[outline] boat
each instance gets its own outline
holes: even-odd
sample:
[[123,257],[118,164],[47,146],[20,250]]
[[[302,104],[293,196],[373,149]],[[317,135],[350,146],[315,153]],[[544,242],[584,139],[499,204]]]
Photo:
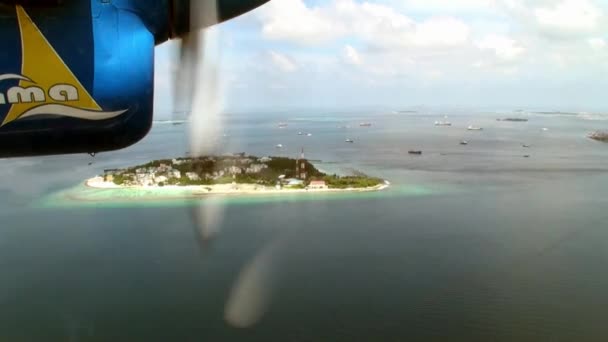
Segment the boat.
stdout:
[[422,153],[422,151],[418,150],[410,150],[409,149],[408,154],[417,155],[421,155]]
[[548,131],[549,129],[545,127],[544,127],[540,130],[544,131]]
[[280,128],[285,128],[289,125],[286,123],[279,123],[278,126]]
[[303,135],[303,132],[298,132],[298,135]]
[[354,143],[354,140],[350,139],[346,139],[345,142],[350,143]]
[[472,125],[471,125],[467,127],[467,130],[478,131],[483,130],[483,128],[474,126]]
[[312,133],[307,133],[306,136],[308,136],[308,137],[312,136]]
[[358,125],[361,127],[371,127],[372,125],[371,123],[367,122],[363,122]]
[[524,158],[528,158],[531,156],[529,155],[523,155]]
[[280,149],[284,147],[283,146],[282,144],[278,144],[277,143],[276,148]]
[[462,140],[461,142],[460,140],[460,145],[468,145],[468,141],[464,140]]
[[451,122],[447,121],[435,121],[435,126],[450,126],[452,125]]
[[600,131],[596,131],[588,134],[588,138],[598,141],[604,142],[608,142],[608,132]]
[[522,144],[522,147],[526,148],[530,148],[532,146],[528,144]]

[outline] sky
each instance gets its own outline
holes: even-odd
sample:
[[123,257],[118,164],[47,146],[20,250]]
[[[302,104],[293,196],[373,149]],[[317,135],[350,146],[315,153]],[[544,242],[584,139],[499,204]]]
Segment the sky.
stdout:
[[[608,0],[380,0],[376,1],[340,0],[272,0],[265,5],[247,14],[216,26],[214,34],[222,100],[226,109],[245,110],[280,108],[349,108],[361,106],[380,106],[398,109],[419,106],[439,106],[509,108],[536,108],[548,110],[608,111]],[[172,77],[179,66],[176,42],[172,41],[156,47],[155,110],[161,116],[172,111]]]

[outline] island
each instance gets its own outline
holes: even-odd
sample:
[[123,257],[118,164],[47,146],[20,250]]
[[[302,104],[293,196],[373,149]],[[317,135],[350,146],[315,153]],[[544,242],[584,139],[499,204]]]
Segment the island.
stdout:
[[516,122],[526,122],[529,120],[525,118],[514,118],[508,117],[506,118],[498,118],[495,120],[499,121]]
[[372,191],[385,189],[390,183],[380,178],[368,176],[359,172],[349,175],[326,174],[315,167],[309,160],[302,158],[295,159],[284,157],[259,157],[238,153],[218,156],[187,157],[171,159],[154,160],[144,164],[121,169],[108,169],[101,175],[87,180],[85,184],[90,188],[109,189],[154,189],[158,191],[162,189],[181,189],[189,191],[189,195],[249,193],[306,192],[355,191]]
[[596,131],[591,133],[587,136],[591,139],[598,141],[604,142],[608,142],[608,132]]

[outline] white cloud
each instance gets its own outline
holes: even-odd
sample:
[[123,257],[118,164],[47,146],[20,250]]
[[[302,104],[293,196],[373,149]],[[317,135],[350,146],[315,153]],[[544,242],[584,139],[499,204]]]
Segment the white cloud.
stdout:
[[262,8],[257,12],[263,23],[262,32],[264,36],[270,39],[285,40],[291,40],[299,43],[308,44],[312,44],[321,43],[333,39],[338,35],[333,24],[319,9],[309,9],[302,0],[281,0],[279,1],[272,1]]
[[401,8],[405,11],[410,12],[414,11],[423,13],[444,14],[453,13],[457,14],[484,13],[492,13],[496,11],[495,0],[409,0],[405,1],[401,0],[390,0],[389,3],[396,7]]
[[281,0],[271,2],[259,12],[259,17],[262,22],[262,33],[267,39],[283,40],[303,44],[314,44],[325,43],[341,37],[350,37],[357,38],[371,45],[382,48],[401,47],[423,47],[428,48],[451,47],[463,44],[468,40],[470,30],[467,24],[457,18],[442,16],[432,17],[418,22],[398,12],[394,8],[384,5],[365,2],[361,3],[351,0],[337,0],[323,6],[308,8],[302,0]]
[[[590,49],[608,51],[605,46],[608,42],[602,35],[604,12],[608,7],[593,0],[339,0],[317,1],[295,0],[273,0],[253,15],[261,24],[261,45],[270,40],[286,42],[294,45],[282,45],[281,52],[298,57],[298,64],[286,55],[275,52],[267,59],[276,69],[286,72],[301,70],[312,78],[327,75],[362,80],[374,80],[379,87],[404,81],[410,84],[448,84],[456,77],[490,81],[544,76],[560,79],[576,79],[576,74],[588,68],[601,57],[600,53],[590,54]],[[267,42],[273,49],[277,43]],[[281,79],[288,84],[290,79]]]
[[435,80],[441,78],[443,76],[443,72],[439,70],[433,70],[428,73],[428,77],[433,80]]
[[605,39],[599,38],[589,38],[587,41],[591,48],[595,50],[601,50],[605,48],[607,44]]
[[412,35],[412,39],[411,40],[414,45],[427,47],[442,46],[454,46],[461,45],[467,42],[469,35],[469,28],[465,23],[457,19],[446,17],[442,17],[440,18],[432,18],[418,25]]
[[534,16],[540,28],[549,32],[566,34],[571,33],[584,33],[593,32],[598,26],[602,13],[600,9],[587,0],[564,0],[553,6],[536,8],[534,11]]
[[284,72],[293,72],[298,69],[298,65],[289,57],[283,54],[274,51],[270,51],[269,53],[271,61],[275,67]]
[[553,65],[557,66],[559,68],[566,68],[569,63],[567,59],[562,54],[558,53],[551,53],[549,56],[549,60],[551,61]]
[[498,4],[514,19],[514,23],[522,24],[524,29],[550,38],[575,39],[587,35],[601,32],[606,27],[603,19],[606,6],[600,6],[591,0],[498,0]]
[[484,50],[489,50],[493,51],[496,57],[504,61],[511,61],[521,56],[525,52],[525,48],[523,47],[514,40],[506,36],[495,34],[486,34],[482,39],[478,40],[475,44],[479,49]]
[[362,60],[357,50],[353,47],[349,45],[346,45],[343,50],[343,56],[345,60],[348,64],[356,65],[360,65],[362,64]]

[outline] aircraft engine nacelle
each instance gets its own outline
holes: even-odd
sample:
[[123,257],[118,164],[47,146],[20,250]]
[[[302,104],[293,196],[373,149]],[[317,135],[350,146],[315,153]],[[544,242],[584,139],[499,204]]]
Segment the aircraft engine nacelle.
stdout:
[[[154,75],[154,46],[169,39],[180,37],[190,30],[190,0],[5,0],[0,2],[0,125],[0,157],[74,153],[94,153],[124,148],[142,139],[151,128],[153,115]],[[268,0],[218,0],[219,21],[229,19],[260,5]]]

